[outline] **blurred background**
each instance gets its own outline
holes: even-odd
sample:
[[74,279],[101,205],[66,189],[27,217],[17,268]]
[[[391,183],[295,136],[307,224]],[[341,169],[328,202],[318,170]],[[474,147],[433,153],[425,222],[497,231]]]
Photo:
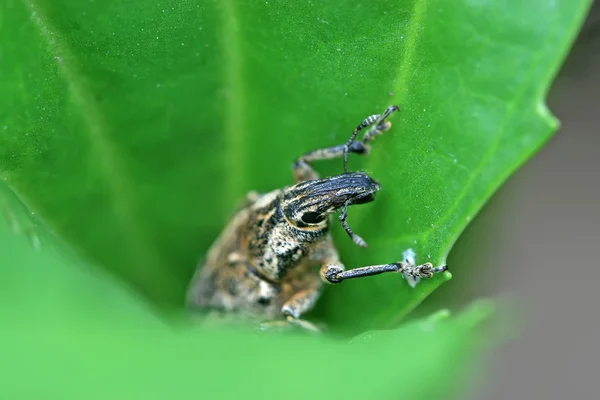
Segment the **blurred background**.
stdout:
[[485,361],[487,370],[476,377],[485,379],[469,394],[472,399],[600,399],[600,298],[598,287],[600,283],[600,263],[596,254],[600,248],[600,3],[596,2],[577,41],[549,93],[548,106],[561,122],[561,128],[545,147],[507,182],[481,212],[457,243],[449,259],[455,278],[434,293],[426,302],[431,306],[447,305],[454,309],[480,296],[490,296],[509,300],[504,304],[517,311],[517,335],[496,348]]

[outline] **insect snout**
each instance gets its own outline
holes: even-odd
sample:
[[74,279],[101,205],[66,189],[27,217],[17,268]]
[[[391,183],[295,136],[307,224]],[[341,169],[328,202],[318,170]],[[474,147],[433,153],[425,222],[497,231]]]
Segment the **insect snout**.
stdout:
[[330,191],[327,199],[328,207],[338,210],[338,209],[352,205],[365,204],[375,200],[375,194],[382,188],[379,183],[364,173],[351,173],[344,174],[331,178],[336,180],[330,186]]

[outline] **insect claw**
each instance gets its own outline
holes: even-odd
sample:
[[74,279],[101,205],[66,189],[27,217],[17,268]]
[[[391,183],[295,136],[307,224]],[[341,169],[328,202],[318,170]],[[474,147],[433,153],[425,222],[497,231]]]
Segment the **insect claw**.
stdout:
[[445,265],[437,267],[433,267],[433,264],[429,262],[416,266],[413,262],[407,261],[401,262],[401,267],[399,271],[401,273],[410,281],[412,286],[417,283],[421,279],[431,279],[436,273],[440,273],[445,271],[449,268]]

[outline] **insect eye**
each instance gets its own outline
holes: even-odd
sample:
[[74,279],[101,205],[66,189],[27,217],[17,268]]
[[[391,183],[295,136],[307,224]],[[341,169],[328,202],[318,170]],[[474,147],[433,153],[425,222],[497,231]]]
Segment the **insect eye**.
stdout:
[[320,222],[324,220],[325,218],[324,216],[319,213],[315,212],[307,212],[303,214],[301,218],[303,222],[310,224],[315,224]]

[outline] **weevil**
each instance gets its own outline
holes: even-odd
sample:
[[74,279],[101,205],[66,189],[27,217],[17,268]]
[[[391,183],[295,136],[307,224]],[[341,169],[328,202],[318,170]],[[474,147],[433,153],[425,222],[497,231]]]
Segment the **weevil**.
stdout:
[[[339,222],[357,246],[367,247],[365,240],[351,230],[347,221],[348,207],[372,202],[382,186],[365,172],[348,172],[348,153],[367,155],[370,151],[369,142],[390,129],[392,123],[386,120],[392,113],[399,110],[399,106],[389,106],[384,113],[369,116],[356,127],[346,143],[305,153],[291,165],[296,184],[262,194],[251,192],[247,197],[245,206],[238,211],[210,248],[204,263],[200,263],[190,284],[187,295],[188,306],[193,309],[210,309],[223,311],[246,317],[270,321],[275,324],[297,325],[316,331],[316,326],[300,317],[314,306],[323,288],[323,283],[338,284],[345,280],[371,276],[388,272],[402,273],[408,280],[431,279],[434,274],[447,270],[446,266],[433,267],[431,263],[417,265],[409,259],[387,264],[367,266],[347,270],[341,262],[330,232],[331,215],[341,210]],[[344,174],[321,178],[311,165],[313,161],[343,158]],[[362,140],[355,140],[360,131],[367,128]]]

